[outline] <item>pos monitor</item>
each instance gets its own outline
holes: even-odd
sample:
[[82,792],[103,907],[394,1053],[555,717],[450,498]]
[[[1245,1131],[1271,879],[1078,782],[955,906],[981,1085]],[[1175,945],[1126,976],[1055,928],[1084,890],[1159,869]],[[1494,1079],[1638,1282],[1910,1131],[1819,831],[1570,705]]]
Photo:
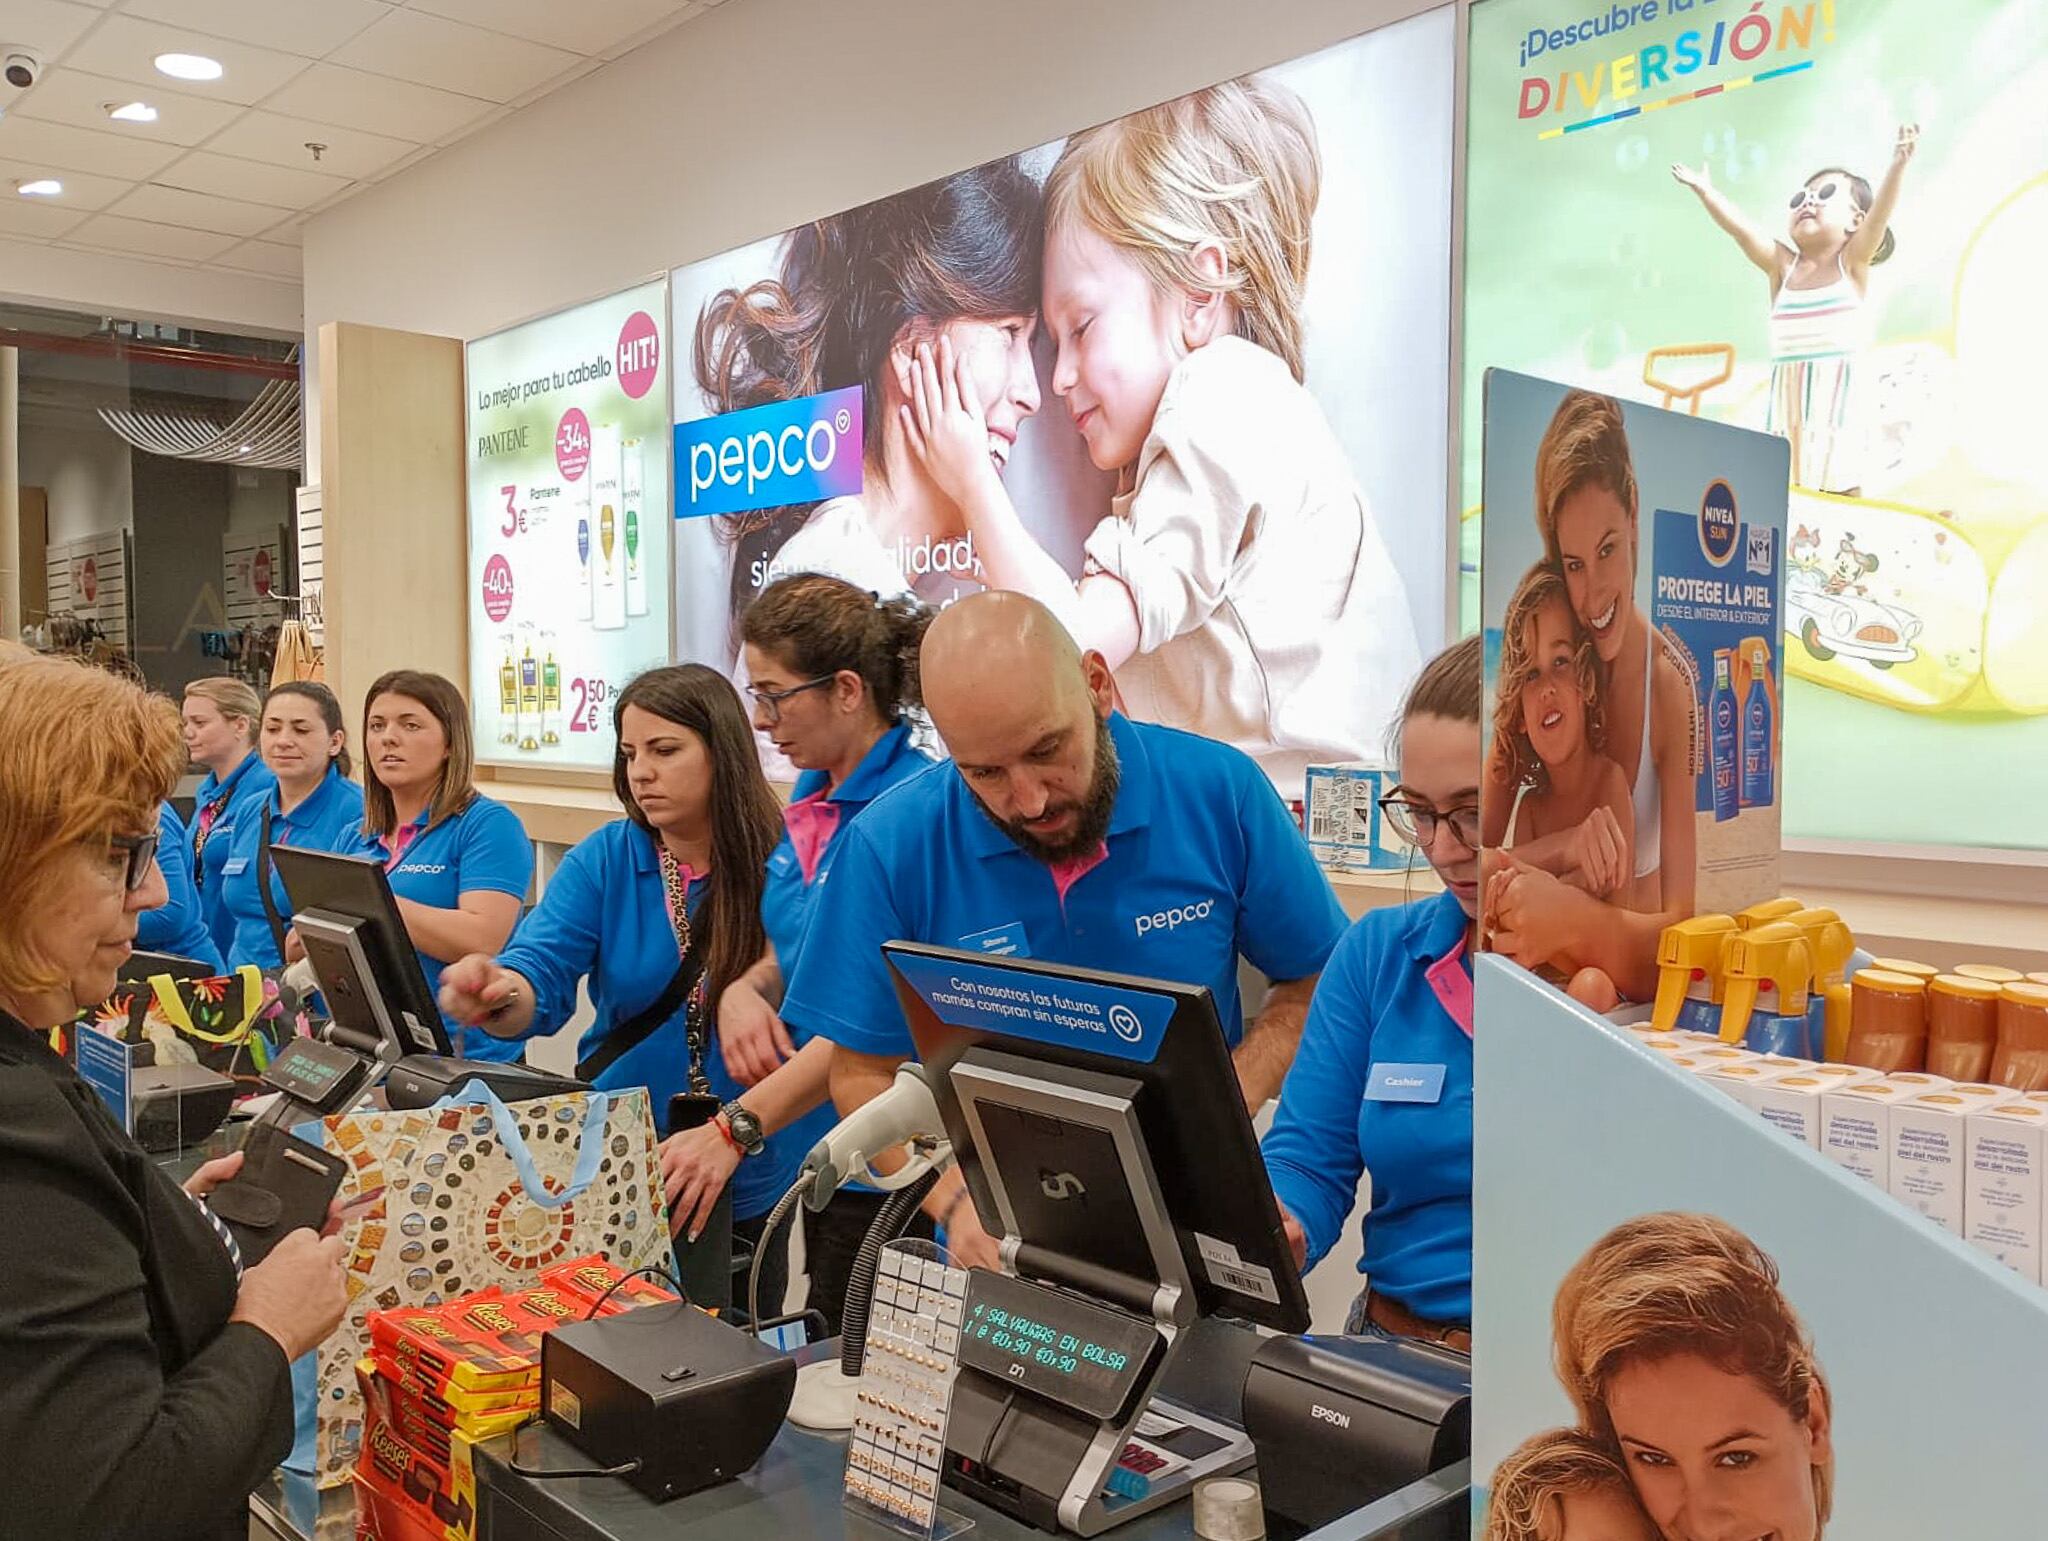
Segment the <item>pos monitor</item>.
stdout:
[[971,1274],[947,1444],[947,1480],[1036,1524],[1092,1535],[1187,1492],[1194,1481],[1249,1465],[1251,1447],[1239,1432],[1150,1398],[1179,1334],[1200,1315],[1231,1315],[1291,1334],[1307,1330],[1309,1310],[1210,994],[1205,988],[906,943],[883,947],[905,1017],[982,1223],[1001,1242],[1006,1274]]

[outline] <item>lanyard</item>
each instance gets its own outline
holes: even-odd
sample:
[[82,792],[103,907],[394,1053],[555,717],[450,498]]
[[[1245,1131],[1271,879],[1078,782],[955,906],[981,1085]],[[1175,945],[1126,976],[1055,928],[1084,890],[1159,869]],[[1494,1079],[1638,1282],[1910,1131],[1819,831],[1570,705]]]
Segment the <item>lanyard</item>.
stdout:
[[[657,848],[667,910],[681,960],[689,960],[695,944],[688,912],[688,880],[682,867],[657,837]],[[711,1090],[704,1066],[707,1037],[705,1011],[707,988],[704,974],[701,970],[686,1002],[685,1026],[689,1060],[688,1073],[691,1092],[701,1094]]]
[[193,875],[196,887],[204,887],[204,873],[203,854],[213,829],[220,815],[233,795],[234,788],[232,780],[223,786],[214,799],[196,811],[193,841],[194,868]]

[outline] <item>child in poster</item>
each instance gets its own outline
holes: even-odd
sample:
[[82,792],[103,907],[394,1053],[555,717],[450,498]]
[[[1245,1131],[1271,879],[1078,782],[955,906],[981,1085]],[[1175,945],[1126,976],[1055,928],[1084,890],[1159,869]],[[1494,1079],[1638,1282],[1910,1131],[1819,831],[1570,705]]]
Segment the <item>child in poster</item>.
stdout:
[[1496,1468],[1482,1541],[1662,1541],[1661,1535],[1641,1508],[1621,1461],[1606,1445],[1580,1429],[1558,1428],[1530,1437]]

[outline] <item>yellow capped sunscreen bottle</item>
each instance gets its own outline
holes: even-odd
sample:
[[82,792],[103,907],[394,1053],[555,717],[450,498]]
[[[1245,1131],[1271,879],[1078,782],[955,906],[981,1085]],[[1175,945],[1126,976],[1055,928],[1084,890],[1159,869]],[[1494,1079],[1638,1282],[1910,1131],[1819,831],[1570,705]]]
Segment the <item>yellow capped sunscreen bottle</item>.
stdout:
[[1702,915],[1667,927],[1660,937],[1658,955],[1659,977],[1651,1025],[1660,1032],[1677,1028],[1710,1032],[1716,1030],[1721,996],[1721,958],[1725,941],[1736,933],[1736,920],[1728,915]]
[[1776,921],[1732,937],[1723,958],[1724,994],[1720,1034],[1725,1043],[1743,1043],[1758,1052],[1806,1058],[1807,1011],[1812,975],[1811,956],[1805,934],[1789,921]]

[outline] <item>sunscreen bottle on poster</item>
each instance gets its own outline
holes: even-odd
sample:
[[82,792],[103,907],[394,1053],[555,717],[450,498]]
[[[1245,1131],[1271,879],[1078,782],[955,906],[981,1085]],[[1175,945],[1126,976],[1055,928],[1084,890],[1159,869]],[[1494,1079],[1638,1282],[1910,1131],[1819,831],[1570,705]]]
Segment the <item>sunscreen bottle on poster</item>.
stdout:
[[518,709],[518,677],[513,655],[513,639],[508,635],[505,639],[505,648],[499,672],[500,696],[500,724],[499,743],[515,744],[519,734]]
[[1771,711],[1767,687],[1770,664],[1766,645],[1759,641],[1750,643],[1748,684],[1742,710],[1742,771],[1740,791],[1741,806],[1748,808],[1769,807],[1773,801],[1774,781]]
[[588,623],[593,615],[593,538],[590,476],[588,470],[579,482],[567,484],[566,491],[571,507],[576,563],[573,582],[573,618]]
[[596,530],[596,545],[592,563],[594,570],[593,627],[598,630],[616,630],[625,627],[625,536],[621,491],[621,438],[616,426],[605,424],[594,429],[589,473]]
[[1730,676],[1731,665],[1729,650],[1717,650],[1714,656],[1714,680],[1708,706],[1711,751],[1712,803],[1714,817],[1717,823],[1735,818],[1739,811],[1738,782],[1738,732],[1736,703]]
[[644,495],[641,440],[624,440],[621,479],[621,491],[625,514],[625,611],[630,618],[648,614],[645,543],[649,533],[644,522],[643,499]]
[[522,723],[522,735],[518,746],[523,750],[530,751],[538,749],[539,745],[536,735],[539,715],[539,697],[538,668],[529,642],[519,663],[520,683],[520,708]]
[[548,650],[541,667],[540,706],[540,740],[545,745],[555,745],[561,741],[554,725],[559,716],[561,707],[560,672],[554,653]]

